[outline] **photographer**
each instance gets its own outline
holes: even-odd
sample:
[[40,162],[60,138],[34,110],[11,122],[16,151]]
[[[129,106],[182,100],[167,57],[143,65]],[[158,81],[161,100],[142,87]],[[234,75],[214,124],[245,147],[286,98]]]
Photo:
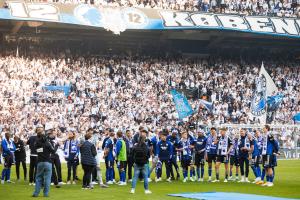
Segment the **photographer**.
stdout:
[[44,134],[44,130],[42,125],[38,126],[36,131],[37,133],[37,138],[35,143],[35,147],[38,155],[37,162],[37,166],[36,181],[35,190],[32,196],[34,197],[38,197],[40,190],[42,186],[44,187],[43,194],[44,192],[44,197],[48,197],[50,188],[51,181],[52,167],[50,155],[51,154],[55,153],[58,147],[58,144],[54,147],[52,146],[47,138]]

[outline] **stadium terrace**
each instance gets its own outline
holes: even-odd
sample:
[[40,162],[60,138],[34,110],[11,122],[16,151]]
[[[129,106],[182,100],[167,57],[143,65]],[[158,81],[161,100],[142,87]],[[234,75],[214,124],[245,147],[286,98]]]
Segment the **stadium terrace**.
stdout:
[[275,18],[269,17],[246,16],[230,15],[219,15],[215,14],[195,13],[181,12],[169,11],[161,11],[160,13],[164,22],[164,27],[180,27],[193,28],[228,29],[233,29],[241,31],[249,31],[263,33],[269,33],[295,35],[299,35],[300,24],[300,20],[294,19]]

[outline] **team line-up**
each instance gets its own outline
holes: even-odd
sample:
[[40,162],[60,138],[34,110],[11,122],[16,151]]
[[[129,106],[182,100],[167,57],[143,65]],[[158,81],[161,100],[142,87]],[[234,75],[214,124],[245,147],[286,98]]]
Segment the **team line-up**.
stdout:
[[[63,143],[63,149],[68,169],[67,184],[76,184],[77,176],[77,168],[80,159],[84,171],[82,189],[91,189],[94,185],[99,183],[103,187],[116,183],[114,167],[116,165],[118,169],[120,179],[117,185],[127,185],[127,182],[132,182],[132,189],[130,193],[134,193],[135,186],[138,178],[144,178],[144,187],[149,194],[148,183],[152,181],[150,175],[155,172],[155,182],[162,182],[162,168],[165,164],[167,182],[181,178],[178,162],[181,162],[183,182],[192,181],[204,182],[204,171],[205,162],[208,162],[208,182],[220,182],[220,169],[222,162],[225,167],[225,173],[224,182],[232,181],[249,182],[249,168],[251,167],[256,178],[253,183],[264,186],[272,187],[275,173],[274,169],[277,165],[277,158],[279,147],[279,143],[273,135],[269,126],[265,125],[261,130],[254,130],[240,129],[238,134],[230,134],[227,129],[222,127],[218,129],[213,127],[206,133],[201,129],[194,131],[174,128],[170,130],[164,129],[155,131],[155,136],[150,137],[148,131],[142,127],[134,135],[129,129],[125,132],[106,129],[102,136],[92,128],[88,129],[83,139],[76,139],[75,129],[70,129],[68,137]],[[40,175],[36,172],[39,164],[48,161],[52,166],[50,177],[52,182],[58,187],[63,183],[61,179],[61,166],[57,152],[59,145],[56,139],[56,129],[49,129],[44,132],[44,126],[37,126],[36,135],[32,136],[25,143],[15,135],[13,139],[9,132],[6,132],[1,144],[2,154],[4,161],[4,167],[2,173],[2,184],[6,182],[11,183],[10,176],[11,165],[17,164],[17,176],[19,180],[19,165],[23,164],[24,176],[26,180],[25,148],[25,144],[29,145],[30,151],[30,164],[29,179],[30,185],[38,184]],[[106,185],[102,180],[100,164],[100,156],[103,150],[106,169]],[[216,177],[212,180],[213,163]],[[48,153],[46,146],[48,141],[50,145]],[[71,171],[74,177],[71,182]],[[42,144],[42,148],[38,148],[38,144]],[[46,154],[51,155],[49,160]],[[134,176],[131,174],[134,167]],[[242,175],[239,179],[239,170]],[[235,178],[233,173],[235,168]]]

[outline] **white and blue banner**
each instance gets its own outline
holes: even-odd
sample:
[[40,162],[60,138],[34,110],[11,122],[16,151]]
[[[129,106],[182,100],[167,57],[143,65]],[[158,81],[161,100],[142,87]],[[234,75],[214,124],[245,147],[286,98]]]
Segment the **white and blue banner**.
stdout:
[[182,94],[178,92],[174,89],[172,90],[171,91],[171,95],[172,93],[174,103],[180,119],[186,118],[187,117],[193,114],[193,110],[189,103],[188,102],[187,98]]
[[279,107],[282,101],[284,96],[282,95],[284,94],[280,94],[276,95],[267,97],[267,108],[268,112],[272,112],[276,111]]
[[129,29],[144,30],[195,30],[199,29],[222,30],[228,30],[260,34],[300,38],[300,19],[296,18],[286,18],[262,16],[246,16],[227,14],[217,14],[202,12],[175,11],[141,8],[124,7],[120,8],[114,7],[110,7],[94,6],[86,4],[67,4],[53,3],[14,1],[6,1],[0,0],[0,19],[10,20],[44,22],[52,22],[86,26],[103,28],[118,34]]
[[47,85],[49,86],[44,86],[43,88],[44,90],[53,91],[63,91],[65,95],[65,96],[69,96],[69,95],[71,91],[71,87],[69,85],[61,86]]
[[200,105],[207,109],[208,111],[212,112],[213,108],[213,103],[202,99],[199,100]]
[[274,82],[264,67],[264,64],[262,63],[259,75],[256,79],[256,88],[253,95],[251,103],[251,111],[252,115],[259,118],[261,124],[271,123],[273,119],[274,112],[277,108],[273,111],[269,110],[268,107],[268,99],[270,104],[273,108],[280,105],[283,96],[280,95],[276,96],[278,95],[272,96],[278,92],[278,90]]

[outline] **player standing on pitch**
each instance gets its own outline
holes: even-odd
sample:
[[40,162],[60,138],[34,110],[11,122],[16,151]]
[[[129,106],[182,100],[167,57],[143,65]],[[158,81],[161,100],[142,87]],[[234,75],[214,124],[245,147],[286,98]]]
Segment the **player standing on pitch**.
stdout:
[[278,153],[279,147],[278,148],[278,143],[275,139],[273,134],[270,131],[270,127],[269,125],[265,125],[263,129],[262,151],[263,160],[262,164],[264,168],[267,175],[266,176],[267,182],[261,186],[266,186],[271,187],[273,186],[274,172],[273,168],[275,163],[275,156],[274,154]]
[[219,182],[219,170],[221,163],[224,163],[225,167],[225,177],[224,182],[228,182],[228,170],[229,154],[232,148],[233,148],[231,139],[229,138],[227,134],[226,135],[227,129],[225,128],[221,128],[220,131],[220,135],[217,139],[218,143],[217,151],[216,166],[216,180],[212,181],[215,182]]
[[[208,163],[208,173],[209,177],[208,181],[211,182],[212,180],[211,175],[212,177],[212,162],[216,163],[217,147],[218,142],[217,139],[217,134],[215,126],[210,129],[210,134],[207,139],[207,143],[206,150],[207,154],[206,155],[206,159]],[[216,169],[216,166],[215,167]]]
[[[202,130],[198,130],[198,136],[195,140],[195,162],[197,174],[198,180],[199,182],[203,182],[204,172],[205,161],[206,147],[206,143],[207,139],[204,134],[204,131]],[[200,166],[201,168],[201,175],[200,172]]]

